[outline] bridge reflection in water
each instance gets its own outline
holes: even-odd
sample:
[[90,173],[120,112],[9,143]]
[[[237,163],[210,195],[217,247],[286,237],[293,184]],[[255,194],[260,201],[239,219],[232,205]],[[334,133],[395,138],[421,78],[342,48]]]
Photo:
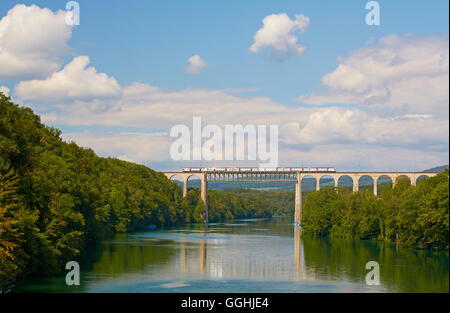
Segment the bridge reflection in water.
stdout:
[[[365,285],[365,264],[371,260],[377,260],[382,266],[380,291],[427,292],[448,290],[448,254],[424,250],[416,250],[385,242],[361,241],[336,238],[332,239],[312,236],[289,224],[284,224],[286,232],[277,237],[270,230],[264,235],[258,235],[253,232],[236,235],[236,239],[219,238],[217,231],[224,233],[222,229],[209,230],[205,228],[202,232],[199,242],[191,244],[189,249],[185,244],[181,245],[180,267],[184,269],[185,279],[200,277],[204,279],[225,281],[230,280],[276,281],[306,281],[351,282],[360,284],[362,289]],[[168,266],[173,270],[174,264]],[[408,264],[402,267],[400,263]]]
[[[302,228],[294,227],[293,238],[293,247],[284,246],[277,250],[265,253],[258,251],[254,253],[250,250],[242,254],[242,250],[237,247],[232,247],[228,248],[223,246],[225,240],[215,238],[216,234],[212,233],[210,239],[208,236],[208,227],[205,228],[197,245],[191,245],[190,249],[185,239],[180,242],[180,269],[183,277],[188,277],[196,274],[203,279],[240,279],[244,278],[258,280],[283,280],[287,279],[306,280],[315,278],[315,275],[307,272],[305,264],[304,252],[304,248],[302,244]],[[295,273],[294,277],[291,273]]]
[[304,280],[307,279],[306,271],[305,267],[304,250],[301,239],[302,232],[301,228],[295,226],[294,231],[294,245],[295,267],[296,279]]

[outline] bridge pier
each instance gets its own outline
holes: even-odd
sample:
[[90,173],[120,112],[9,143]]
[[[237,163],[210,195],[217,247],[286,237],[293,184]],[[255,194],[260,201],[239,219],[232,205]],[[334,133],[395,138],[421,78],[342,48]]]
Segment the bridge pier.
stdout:
[[205,205],[204,220],[205,223],[208,223],[208,208],[207,189],[207,179],[206,174],[203,174],[201,178],[201,199]]
[[392,188],[393,188],[397,185],[398,181],[398,177],[399,179],[398,175],[396,175],[391,178],[392,180]]
[[190,177],[186,176],[185,177],[183,181],[183,198],[186,198],[187,197],[188,185],[188,178]]
[[295,193],[295,207],[294,222],[297,223],[301,223],[302,211],[302,188],[301,184],[302,182],[302,178],[300,173],[298,173],[297,178]]
[[353,184],[353,192],[358,192],[359,190],[359,177],[357,176],[352,176]]
[[412,186],[416,186],[417,182],[417,175],[412,175],[410,178],[411,184]]
[[374,187],[374,195],[377,196],[378,196],[378,185],[377,187],[378,181],[378,177],[373,177]]

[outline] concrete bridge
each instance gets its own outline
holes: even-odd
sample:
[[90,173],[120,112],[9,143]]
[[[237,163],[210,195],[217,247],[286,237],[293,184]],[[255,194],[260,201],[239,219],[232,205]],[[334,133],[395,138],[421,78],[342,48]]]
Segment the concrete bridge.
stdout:
[[183,197],[187,196],[188,179],[193,176],[197,176],[201,181],[201,198],[205,205],[206,209],[204,216],[204,221],[208,223],[208,210],[207,187],[208,181],[279,181],[291,181],[296,183],[295,194],[295,211],[294,222],[301,222],[302,210],[302,182],[305,177],[311,177],[316,179],[316,191],[320,190],[320,180],[325,177],[330,177],[334,179],[334,186],[338,188],[339,179],[344,176],[352,178],[353,184],[353,192],[359,191],[359,180],[363,177],[368,177],[372,179],[373,183],[373,191],[376,196],[378,195],[378,179],[383,178],[390,179],[394,188],[400,178],[404,177],[409,179],[412,185],[416,185],[419,178],[426,177],[431,177],[440,173],[436,172],[317,172],[281,171],[277,172],[269,171],[235,172],[229,171],[225,172],[211,171],[206,171],[202,172],[162,172],[169,180],[176,176],[183,180]]

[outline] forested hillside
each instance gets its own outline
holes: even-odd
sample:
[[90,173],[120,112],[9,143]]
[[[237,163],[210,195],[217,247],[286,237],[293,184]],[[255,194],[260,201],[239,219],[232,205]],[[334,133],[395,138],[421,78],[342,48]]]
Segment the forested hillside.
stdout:
[[412,247],[423,248],[449,249],[449,179],[447,170],[443,173],[420,181],[417,186],[412,186],[407,179],[401,179],[394,188],[384,188],[378,198],[370,191],[362,191],[355,193],[337,193],[333,188],[327,187],[308,195],[305,201],[303,209],[303,225],[305,229],[317,234],[358,239],[374,239],[402,243]]
[[[30,108],[21,108],[13,103],[0,92],[0,290],[3,281],[16,277],[50,274],[64,269],[64,264],[99,239],[114,233],[134,230],[147,224],[166,225],[203,221],[202,214],[205,208],[197,189],[191,189],[186,200],[181,197],[181,188],[162,175],[144,166],[115,159],[98,157],[91,149],[82,148],[73,143],[66,143],[61,139],[59,130],[45,126]],[[222,218],[271,216],[269,205],[258,200],[246,199],[220,192],[211,192],[210,197],[210,222]]]

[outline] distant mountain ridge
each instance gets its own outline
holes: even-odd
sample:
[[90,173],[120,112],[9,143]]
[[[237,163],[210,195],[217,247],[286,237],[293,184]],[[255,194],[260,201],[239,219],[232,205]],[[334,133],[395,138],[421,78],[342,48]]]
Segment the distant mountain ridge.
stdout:
[[449,167],[448,163],[447,165],[438,166],[430,169],[425,170],[422,172],[444,172],[446,168],[447,170]]

